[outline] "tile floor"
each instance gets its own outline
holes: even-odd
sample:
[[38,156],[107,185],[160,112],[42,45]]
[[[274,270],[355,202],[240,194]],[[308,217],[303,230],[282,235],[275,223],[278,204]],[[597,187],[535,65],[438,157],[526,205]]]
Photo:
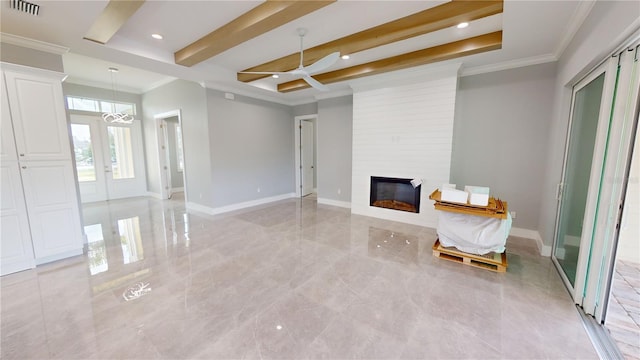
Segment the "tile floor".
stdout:
[[49,358],[80,359],[142,358],[259,359],[420,359],[453,358],[594,359],[598,358],[568,294],[549,258],[538,257],[534,242],[510,236],[507,245],[509,267],[507,273],[500,274],[432,257],[431,247],[437,235],[433,229],[353,215],[346,209],[316,204],[313,199],[293,199],[219,216],[187,212],[181,200],[160,201],[146,197],[85,206],[84,215],[90,245],[88,254],[1,278],[1,359]]
[[609,306],[606,317],[605,326],[627,360],[640,360],[640,264],[617,260]]

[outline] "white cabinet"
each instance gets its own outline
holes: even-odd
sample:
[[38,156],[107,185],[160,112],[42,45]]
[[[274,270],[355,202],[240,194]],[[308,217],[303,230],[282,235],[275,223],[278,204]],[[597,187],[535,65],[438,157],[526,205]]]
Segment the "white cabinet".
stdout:
[[4,82],[0,80],[1,104],[0,102],[1,116],[0,121],[1,125],[0,132],[0,159],[3,163],[10,160],[17,161],[17,156],[14,138],[8,99]]
[[81,254],[83,250],[83,237],[77,190],[73,168],[69,135],[61,83],[62,74],[49,71],[2,63],[2,104],[1,183],[1,232],[0,275],[28,269],[43,263]]
[[50,160],[71,159],[69,136],[61,84],[62,76],[55,73],[48,77],[44,77],[39,74],[31,74],[12,71],[4,71],[11,116],[13,123],[17,152],[20,160]]
[[17,162],[3,162],[0,168],[1,194],[0,203],[0,227],[1,245],[0,274],[6,274],[34,267],[35,261],[25,203],[19,169]]
[[82,238],[78,204],[73,169],[70,161],[40,161],[38,162],[21,163],[21,171],[28,214],[31,225],[31,234],[37,264],[63,257],[82,254],[82,242],[77,241]]

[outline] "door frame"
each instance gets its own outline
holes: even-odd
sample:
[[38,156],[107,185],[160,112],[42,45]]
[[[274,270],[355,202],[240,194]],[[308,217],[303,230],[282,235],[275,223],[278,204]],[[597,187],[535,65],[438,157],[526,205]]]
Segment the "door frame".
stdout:
[[[294,154],[295,152],[294,170],[296,181],[295,185],[296,197],[301,197],[302,192],[301,189],[302,184],[301,173],[301,144],[300,131],[301,121],[316,121],[316,127],[314,130],[314,140],[316,145],[318,137],[317,134],[318,114],[310,114],[308,115],[294,116]],[[317,164],[314,164],[315,168],[316,176],[317,178]]]
[[[168,137],[166,131],[167,124],[165,120],[169,118],[177,117],[179,126],[183,129],[181,113],[181,109],[178,109],[154,115],[156,134],[158,162],[158,167],[160,184],[160,195],[161,199],[166,200],[170,198],[171,194],[169,193],[170,181],[170,165],[168,156]],[[187,175],[186,154],[183,145],[183,157],[185,160],[184,167],[182,172],[184,193],[184,199],[185,203],[188,202],[187,197]],[[184,145],[184,131],[181,131],[182,142]]]

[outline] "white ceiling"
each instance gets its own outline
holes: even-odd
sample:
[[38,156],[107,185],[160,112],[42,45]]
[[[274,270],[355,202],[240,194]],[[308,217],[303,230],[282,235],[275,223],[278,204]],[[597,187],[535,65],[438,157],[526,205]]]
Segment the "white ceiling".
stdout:
[[[118,90],[142,93],[176,78],[196,81],[209,87],[289,104],[304,103],[322,94],[313,88],[283,94],[263,88],[275,88],[276,79],[261,80],[253,84],[246,84],[236,80],[236,72],[299,51],[299,44],[296,29],[300,27],[308,28],[308,33],[304,40],[305,49],[441,4],[447,1],[371,1],[341,0],[237,46],[190,68],[174,64],[173,53],[255,7],[262,1],[183,1],[147,0],[142,6],[105,46],[82,39],[88,29],[107,4],[108,0],[73,1],[31,0],[42,7],[38,16],[21,13],[9,8],[8,1],[1,2],[1,32],[70,48],[63,56],[64,70],[70,77],[66,81],[111,89],[111,75],[106,68],[114,66],[121,70],[116,76]],[[472,22],[467,29],[450,28],[355,54],[348,60],[340,60],[332,69],[359,64],[502,29],[503,33],[503,49],[447,61],[462,63],[466,74],[556,60],[592,7],[593,1],[571,0],[529,1],[505,0],[503,13]],[[333,92],[349,91],[349,82],[328,84]],[[163,41],[151,38],[152,32],[164,35]]]

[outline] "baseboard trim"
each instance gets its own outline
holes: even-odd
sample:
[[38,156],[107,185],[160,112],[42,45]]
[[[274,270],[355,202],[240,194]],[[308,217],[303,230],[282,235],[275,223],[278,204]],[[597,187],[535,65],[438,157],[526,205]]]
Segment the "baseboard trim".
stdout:
[[335,200],[323,198],[318,198],[317,201],[318,204],[322,204],[329,205],[346,208],[350,209],[351,207],[351,203],[342,201]]
[[551,247],[544,244],[540,235],[538,231],[534,230],[526,229],[522,228],[512,227],[509,235],[530,239],[535,241],[539,252],[541,256],[549,257],[551,254]]
[[153,192],[148,191],[147,194],[148,196],[161,200],[163,200],[162,196],[161,195],[161,194]]
[[186,204],[187,209],[201,212],[206,213],[210,215],[215,215],[257,206],[292,198],[296,197],[296,193],[289,193],[275,196],[258,199],[240,203],[225,206],[221,207],[213,208],[199,204],[188,202]]
[[173,193],[174,191],[174,193],[177,192],[182,192],[184,191],[184,187],[176,187],[171,189]]

